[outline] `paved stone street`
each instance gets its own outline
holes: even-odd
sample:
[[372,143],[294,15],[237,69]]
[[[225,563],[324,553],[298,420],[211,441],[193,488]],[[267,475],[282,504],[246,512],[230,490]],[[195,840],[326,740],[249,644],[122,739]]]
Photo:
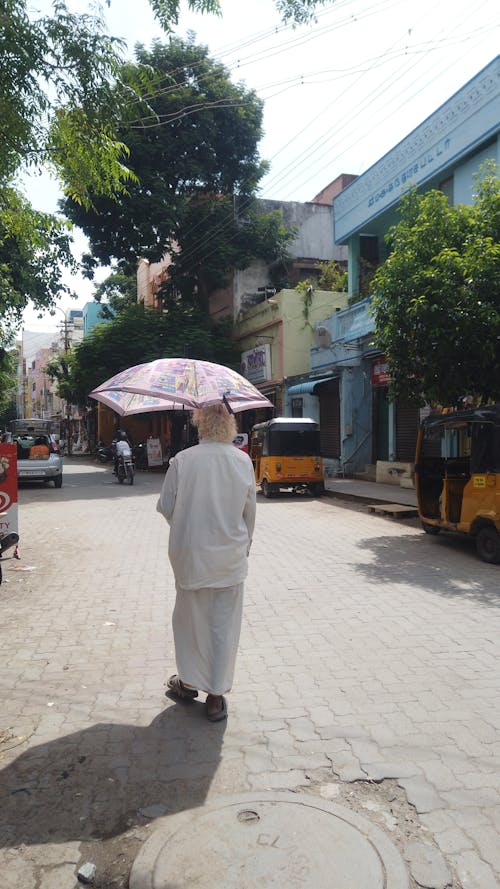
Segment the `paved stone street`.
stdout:
[[[174,591],[167,555],[167,525],[154,509],[163,476],[139,472],[134,488],[116,485],[110,469],[87,461],[66,460],[64,488],[24,487],[20,492],[21,563],[6,562],[1,589],[0,868],[2,889],[74,889],[77,869],[86,861],[97,865],[96,885],[104,889],[127,887],[132,861],[161,821],[226,794],[255,791],[300,792],[344,806],[372,821],[387,834],[407,861],[412,888],[497,889],[500,885],[500,722],[499,693],[500,568],[479,562],[471,543],[449,537],[429,538],[413,523],[382,518],[330,497],[259,499],[239,659],[227,725],[207,723],[202,703],[177,704],[164,696],[165,682],[174,668],[170,620]],[[10,571],[19,564],[33,571]]]

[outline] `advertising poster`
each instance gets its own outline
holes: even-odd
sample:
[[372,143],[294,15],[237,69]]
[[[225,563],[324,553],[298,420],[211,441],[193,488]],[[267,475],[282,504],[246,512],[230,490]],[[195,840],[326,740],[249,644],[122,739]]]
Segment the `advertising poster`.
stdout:
[[147,452],[148,466],[163,466],[163,458],[160,440],[157,438],[147,438]]
[[9,444],[0,443],[0,534],[19,533],[18,528],[18,491],[17,468],[17,448],[16,444],[9,443]]
[[234,445],[248,454],[249,453],[248,434],[246,433],[238,433],[233,440]]

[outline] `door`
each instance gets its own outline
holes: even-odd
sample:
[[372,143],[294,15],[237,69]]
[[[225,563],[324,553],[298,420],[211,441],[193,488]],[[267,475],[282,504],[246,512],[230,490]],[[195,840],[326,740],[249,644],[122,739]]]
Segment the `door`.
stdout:
[[374,442],[375,450],[373,462],[389,460],[389,408],[388,387],[378,387],[374,389],[374,431],[375,429]]

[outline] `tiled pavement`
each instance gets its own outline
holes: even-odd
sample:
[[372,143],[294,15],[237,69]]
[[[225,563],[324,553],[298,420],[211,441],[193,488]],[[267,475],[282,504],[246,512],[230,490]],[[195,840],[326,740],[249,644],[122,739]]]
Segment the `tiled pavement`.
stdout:
[[67,466],[63,489],[27,488],[20,492],[21,564],[33,571],[3,571],[8,583],[1,586],[0,671],[1,696],[0,747],[0,868],[2,889],[57,889],[74,886],[78,863],[96,861],[102,888],[125,886],[131,861],[161,816],[198,806],[223,794],[255,790],[301,790],[354,808],[383,827],[408,861],[412,886],[495,889],[500,886],[500,727],[499,688],[500,568],[480,563],[469,543],[445,537],[428,539],[416,526],[381,518],[331,498],[283,497],[259,501],[256,533],[251,558],[240,652],[227,726],[207,724],[201,704],[178,705],[164,697],[165,679],[173,669],[170,621],[174,585],[166,557],[167,526],[154,509],[162,477],[140,473],[132,489],[114,484],[109,470],[82,462]]

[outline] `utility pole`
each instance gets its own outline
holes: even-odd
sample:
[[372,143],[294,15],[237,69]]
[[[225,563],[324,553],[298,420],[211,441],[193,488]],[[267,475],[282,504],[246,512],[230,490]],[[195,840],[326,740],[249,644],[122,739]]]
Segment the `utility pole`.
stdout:
[[[71,404],[65,399],[66,427],[66,446],[68,455],[71,455],[72,451],[72,435],[71,412]],[[55,306],[53,307],[62,312],[64,316],[64,354],[66,357],[70,347],[67,314],[61,307]]]

